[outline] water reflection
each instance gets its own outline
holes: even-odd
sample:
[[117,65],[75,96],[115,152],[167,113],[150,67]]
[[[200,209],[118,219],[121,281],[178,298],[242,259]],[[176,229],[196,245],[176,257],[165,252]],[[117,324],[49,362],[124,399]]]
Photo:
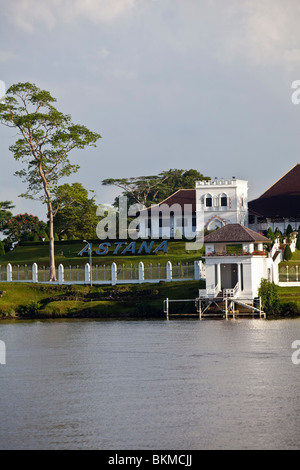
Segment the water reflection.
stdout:
[[244,319],[232,321],[84,321],[26,322],[0,325],[0,339],[5,341],[7,349],[7,365],[0,367],[1,392],[0,419],[0,449],[225,449],[229,448],[242,449],[266,448],[299,449],[300,427],[300,403],[299,370],[291,361],[291,343],[300,337],[300,320],[269,321]]

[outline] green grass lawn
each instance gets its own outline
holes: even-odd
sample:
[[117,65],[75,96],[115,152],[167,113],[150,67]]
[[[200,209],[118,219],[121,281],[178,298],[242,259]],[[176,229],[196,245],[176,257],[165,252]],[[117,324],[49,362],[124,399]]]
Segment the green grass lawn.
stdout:
[[291,301],[300,302],[300,287],[278,287],[278,291],[280,299],[283,301]]
[[290,266],[294,266],[298,265],[299,267],[299,272],[300,270],[300,250],[295,250],[294,254],[293,252],[291,260],[287,261],[282,261],[284,262],[280,263],[280,267],[288,265]]

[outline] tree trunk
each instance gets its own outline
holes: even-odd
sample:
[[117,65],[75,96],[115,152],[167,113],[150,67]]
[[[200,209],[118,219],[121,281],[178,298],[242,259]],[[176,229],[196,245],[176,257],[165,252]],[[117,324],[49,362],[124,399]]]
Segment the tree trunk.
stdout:
[[56,276],[55,259],[55,255],[54,234],[54,226],[53,221],[54,219],[53,214],[53,210],[51,202],[49,202],[48,205],[49,230],[49,250],[50,272],[50,282],[54,282],[57,280]]
[[55,260],[55,256],[54,233],[54,217],[52,203],[47,180],[45,175],[42,169],[41,162],[39,165],[39,173],[41,177],[43,184],[45,194],[46,198],[48,211],[49,227],[49,254],[50,272],[50,276],[49,281],[54,283],[57,279],[56,277]]

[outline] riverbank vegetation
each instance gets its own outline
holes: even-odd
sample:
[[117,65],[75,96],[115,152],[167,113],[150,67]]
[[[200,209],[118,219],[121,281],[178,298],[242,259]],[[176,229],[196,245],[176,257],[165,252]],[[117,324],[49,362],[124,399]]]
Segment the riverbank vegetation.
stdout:
[[171,283],[163,282],[155,284],[104,286],[71,285],[67,286],[18,283],[0,283],[1,298],[0,303],[0,319],[63,318],[165,318],[163,311],[163,300],[168,297],[174,299],[197,298],[199,288],[204,288],[204,281],[179,281]]

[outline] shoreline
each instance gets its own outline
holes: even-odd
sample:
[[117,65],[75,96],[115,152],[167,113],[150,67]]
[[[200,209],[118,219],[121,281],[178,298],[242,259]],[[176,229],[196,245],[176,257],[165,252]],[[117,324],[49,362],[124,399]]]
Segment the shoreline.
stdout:
[[6,283],[0,283],[0,292],[2,292],[0,300],[0,321],[5,320],[61,318],[97,318],[101,319],[118,318],[131,318],[138,319],[153,318],[164,319],[165,315],[163,311],[163,301],[166,297],[179,298],[196,298],[201,281],[193,281],[170,283],[163,281],[157,284],[145,284],[106,286],[68,285],[70,286]]
[[[163,302],[167,297],[171,299],[188,299],[197,298],[199,289],[203,287],[204,281],[185,281],[173,283],[162,281],[156,284],[128,284],[113,286],[103,286],[72,285],[66,286],[25,283],[0,283],[0,321],[42,320],[76,319],[123,320],[148,320],[152,319],[163,320],[167,317],[163,310]],[[294,291],[290,292],[281,292],[281,304],[284,312],[276,315],[267,315],[267,319],[285,319],[300,318],[300,309],[297,300],[300,296],[300,288],[298,293]],[[194,302],[188,303],[175,303],[174,308],[185,314],[185,318],[195,318],[195,311]],[[236,318],[253,318],[251,314],[247,316],[242,316]]]

